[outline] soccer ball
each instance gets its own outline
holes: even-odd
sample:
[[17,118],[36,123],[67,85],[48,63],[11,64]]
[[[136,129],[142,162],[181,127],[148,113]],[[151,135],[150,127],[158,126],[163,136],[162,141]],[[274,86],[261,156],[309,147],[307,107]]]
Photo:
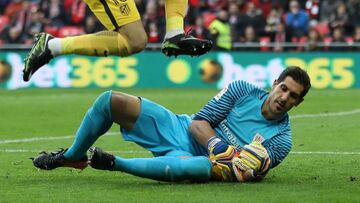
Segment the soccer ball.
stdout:
[[257,181],[262,179],[266,174],[269,168],[270,164],[270,159],[265,148],[256,145],[256,143],[252,143],[251,145],[246,145],[239,151],[232,147],[228,147],[226,151],[222,153],[215,155],[211,152],[209,158],[212,162],[213,166],[212,171],[212,178],[218,181],[233,182],[231,181],[245,182],[251,180]]
[[209,158],[211,161],[213,165],[212,170],[212,179],[219,181],[231,182],[236,180],[236,175],[234,174],[233,167],[233,160],[234,158],[239,156],[239,152],[233,147],[229,147],[225,152],[215,155],[212,153],[210,153]]
[[268,154],[266,149],[258,142],[252,142],[252,143],[244,146],[240,153],[235,156],[232,160],[232,170],[238,182],[244,182],[247,180],[252,180],[256,181],[260,180],[265,176],[269,169],[270,165],[270,158]]
[[212,83],[216,82],[221,78],[223,73],[223,69],[220,63],[215,60],[211,60],[205,60],[200,66],[200,77],[203,82],[208,83]]

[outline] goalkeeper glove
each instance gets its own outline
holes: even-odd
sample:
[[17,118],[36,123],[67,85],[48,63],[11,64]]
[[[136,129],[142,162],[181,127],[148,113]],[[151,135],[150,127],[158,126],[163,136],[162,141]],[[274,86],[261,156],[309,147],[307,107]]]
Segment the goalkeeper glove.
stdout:
[[232,146],[227,144],[223,141],[215,136],[214,136],[208,140],[208,148],[209,158],[212,162],[213,166],[212,171],[212,177],[214,180],[223,181],[227,181],[227,182],[236,180],[232,172],[233,168],[232,159],[233,159],[237,152],[237,150]]
[[266,174],[269,170],[270,163],[270,159],[266,149],[261,143],[257,141],[253,141],[253,142],[243,147],[238,156],[233,159],[233,170],[236,177],[239,182],[243,182],[255,180],[261,180]]

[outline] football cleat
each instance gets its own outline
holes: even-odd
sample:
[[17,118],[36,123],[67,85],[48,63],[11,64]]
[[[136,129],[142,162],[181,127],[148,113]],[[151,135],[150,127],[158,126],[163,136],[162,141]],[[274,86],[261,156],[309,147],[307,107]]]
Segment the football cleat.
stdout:
[[94,147],[89,149],[90,155],[89,161],[89,165],[93,168],[101,170],[108,170],[112,171],[114,170],[115,162],[115,156],[106,152],[105,152],[101,149],[97,147]]
[[180,34],[173,37],[164,40],[163,44],[162,45],[162,51],[167,57],[182,55],[199,56],[204,54],[210,51],[213,46],[213,45],[212,41],[199,39],[187,34]]
[[35,158],[31,158],[33,163],[35,167],[40,168],[38,169],[51,170],[60,167],[70,167],[82,170],[86,168],[88,164],[88,160],[87,156],[85,156],[81,159],[76,161],[66,159],[63,154],[68,150],[60,149],[59,151],[53,152],[48,153],[44,151],[39,153],[39,154],[40,155]]
[[49,40],[55,38],[51,35],[46,33],[40,33],[36,35],[35,34],[35,38],[33,46],[27,56],[24,60],[25,66],[24,64],[23,75],[23,80],[25,81],[29,81],[33,74],[44,65],[48,63],[53,57],[50,50],[49,51],[48,44]]

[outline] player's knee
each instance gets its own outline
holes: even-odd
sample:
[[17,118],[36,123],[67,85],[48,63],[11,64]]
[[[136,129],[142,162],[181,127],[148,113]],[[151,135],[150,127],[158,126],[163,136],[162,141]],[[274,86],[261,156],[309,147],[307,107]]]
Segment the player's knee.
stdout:
[[97,109],[101,110],[106,109],[108,109],[110,106],[110,101],[112,93],[111,91],[106,91],[102,93],[101,93],[96,99],[93,106]]
[[132,53],[136,53],[140,52],[145,49],[145,48],[147,44],[147,35],[145,31],[140,29],[136,34],[132,34],[128,36],[127,37],[129,41],[128,42],[129,45]]
[[142,33],[144,34],[140,34],[138,38],[132,40],[131,45],[132,53],[136,53],[140,52],[145,49],[145,48],[147,44],[147,39],[148,41],[146,33]]
[[124,116],[122,114],[124,113],[118,111],[126,108],[127,99],[125,94],[124,94],[120,92],[113,92],[112,96],[111,97],[111,112],[114,118],[115,122],[116,122],[117,119],[116,118]]
[[123,129],[130,130],[131,130],[140,113],[141,100],[138,97],[119,92],[114,91],[113,93],[112,91],[111,102],[111,114],[114,121],[115,122],[120,125]]
[[118,31],[122,37],[123,36],[126,39],[128,51],[128,55],[136,53],[141,51],[145,49],[147,42],[147,35],[145,31],[142,23],[140,19],[131,23],[125,25],[121,27]]
[[110,90],[105,92],[104,92],[98,96],[93,105],[93,108],[97,110],[98,112],[102,112],[106,114],[110,119],[111,115],[110,108],[110,104],[112,93],[112,91]]

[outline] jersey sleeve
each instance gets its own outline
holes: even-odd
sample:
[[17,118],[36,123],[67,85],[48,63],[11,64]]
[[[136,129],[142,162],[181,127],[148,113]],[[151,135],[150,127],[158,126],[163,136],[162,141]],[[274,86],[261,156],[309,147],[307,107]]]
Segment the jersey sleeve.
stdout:
[[213,98],[195,115],[194,120],[207,120],[213,128],[215,126],[223,120],[224,120],[238,100],[242,98],[247,95],[256,88],[256,87],[244,81],[239,80],[231,82],[227,87],[223,89]]
[[290,130],[278,134],[270,139],[263,142],[264,147],[267,149],[271,162],[270,168],[274,168],[275,167],[282,162],[289,153],[292,147],[292,141],[291,132]]

